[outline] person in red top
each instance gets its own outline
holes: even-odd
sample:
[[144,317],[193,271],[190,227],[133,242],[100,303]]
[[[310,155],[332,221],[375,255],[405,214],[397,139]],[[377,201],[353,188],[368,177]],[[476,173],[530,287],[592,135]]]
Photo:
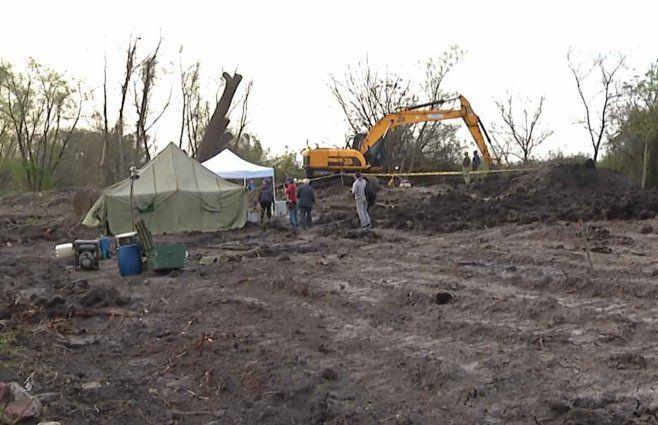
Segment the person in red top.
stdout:
[[293,228],[298,228],[297,205],[297,200],[298,202],[297,193],[297,186],[292,179],[288,179],[285,188],[285,192],[289,214],[290,223]]

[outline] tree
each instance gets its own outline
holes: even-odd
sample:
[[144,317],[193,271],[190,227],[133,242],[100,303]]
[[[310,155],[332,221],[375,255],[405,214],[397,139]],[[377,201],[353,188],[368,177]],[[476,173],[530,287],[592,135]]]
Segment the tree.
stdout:
[[306,175],[303,169],[298,162],[296,153],[286,146],[283,153],[265,159],[264,163],[274,168],[275,174],[281,178],[301,178]]
[[366,58],[365,64],[360,62],[354,67],[350,66],[341,81],[334,76],[330,76],[331,82],[329,87],[334,97],[343,111],[346,119],[355,134],[365,133],[381,118],[399,108],[415,103],[417,98],[411,93],[411,85],[400,76],[387,72],[382,76],[372,68]]
[[136,56],[137,52],[137,42],[139,38],[133,39],[131,36],[126,52],[123,78],[120,85],[120,99],[118,109],[118,116],[114,125],[110,128],[109,121],[108,98],[107,67],[107,60],[105,60],[104,67],[103,99],[102,122],[102,128],[104,135],[104,147],[101,156],[100,163],[101,169],[105,175],[105,182],[108,183],[125,178],[128,172],[124,164],[127,158],[124,142],[125,120],[125,106],[132,79],[139,66]]
[[[506,161],[511,154],[515,156],[524,162],[528,162],[531,157],[534,150],[553,134],[552,130],[542,126],[541,120],[542,116],[545,97],[541,96],[535,107],[529,99],[515,99],[512,95],[508,95],[506,101],[496,100],[495,102],[505,127],[503,131],[504,136],[507,140],[504,145],[498,145],[506,147],[501,150]],[[521,103],[521,110],[520,114],[516,114],[515,103]]]
[[[159,40],[154,50],[140,59],[138,48],[139,37],[131,37],[125,52],[122,77],[119,83],[119,99],[117,107],[116,120],[111,125],[110,108],[108,97],[107,60],[104,67],[103,98],[102,111],[94,113],[98,126],[104,135],[104,144],[100,162],[101,168],[105,176],[105,183],[109,183],[126,178],[128,174],[129,165],[140,166],[150,159],[150,150],[153,144],[149,131],[159,120],[164,114],[170,103],[171,97],[171,91],[167,100],[157,113],[158,108],[153,105],[153,94],[160,70],[158,66],[158,57],[162,40]],[[135,131],[126,136],[126,123],[131,117],[135,117]],[[126,107],[131,97],[133,98],[134,114]]]
[[247,117],[248,119],[248,108],[249,94],[250,96],[253,81],[249,81],[246,88],[244,96],[242,102],[241,115],[239,123],[238,130],[236,138],[239,142],[248,122]]
[[32,191],[40,191],[58,166],[81,117],[83,98],[80,88],[61,74],[30,59],[25,72],[16,71],[7,65],[3,67],[0,90],[4,101],[0,106],[0,114],[8,121],[17,145],[27,185]]
[[235,72],[232,76],[228,73],[224,72],[222,76],[225,82],[224,89],[204,133],[203,137],[199,146],[196,158],[200,163],[211,158],[221,151],[228,143],[223,136],[230,122],[228,115],[232,100],[243,77]]
[[658,61],[650,67],[643,77],[634,79],[624,86],[624,101],[615,109],[615,117],[621,130],[608,143],[607,165],[620,169],[644,188],[658,186]]
[[199,147],[207,126],[210,119],[210,103],[203,99],[201,91],[200,77],[201,63],[198,61],[184,71],[181,63],[181,91],[183,103],[182,108],[181,130],[179,140],[179,148],[186,149],[190,156],[197,157]]
[[158,59],[158,55],[162,40],[160,39],[154,51],[145,58],[139,66],[141,71],[140,80],[141,85],[138,87],[136,83],[134,87],[135,105],[135,109],[137,117],[135,136],[135,143],[133,163],[137,165],[142,157],[147,161],[151,160],[150,151],[149,136],[148,131],[156,124],[166,111],[170,103],[171,97],[171,91],[170,91],[168,100],[157,115],[148,123],[149,116],[152,108],[152,93],[156,80]]
[[[455,135],[459,125],[446,123],[426,122],[421,124],[416,137],[412,137],[406,144],[409,154],[400,158],[402,168],[412,170],[416,168],[418,162],[425,158],[430,159],[430,164],[441,163],[445,166],[447,162],[458,162],[457,153],[459,146]],[[458,46],[452,46],[437,58],[430,58],[425,65],[425,79],[422,84],[422,97],[428,102],[435,102],[450,98],[455,98],[457,93],[443,91],[443,82],[447,74],[456,66],[463,56],[463,52]],[[405,158],[407,163],[405,168]]]
[[[619,72],[625,65],[625,56],[619,53],[607,56],[599,53],[589,64],[578,63],[570,50],[567,55],[567,62],[574,79],[580,100],[584,110],[584,117],[581,122],[588,132],[593,150],[593,161],[597,162],[602,144],[614,136],[616,131],[613,111],[621,96],[621,86],[617,77]],[[595,85],[596,89],[587,89],[587,84],[593,74],[598,74],[599,78]]]
[[[14,158],[15,139],[10,133],[10,124],[7,118],[4,114],[0,113],[0,169],[1,171],[7,159]],[[7,72],[8,66],[0,63],[0,91],[3,86],[9,73]],[[0,96],[0,112],[6,107],[5,100],[5,96]]]

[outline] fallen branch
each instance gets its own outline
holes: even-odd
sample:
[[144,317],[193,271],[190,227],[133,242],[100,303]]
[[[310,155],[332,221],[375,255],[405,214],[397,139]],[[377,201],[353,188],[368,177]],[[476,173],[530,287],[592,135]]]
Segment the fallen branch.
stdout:
[[377,201],[376,205],[383,208],[387,208],[392,209],[396,208],[396,206],[392,204],[386,204],[378,202]]
[[217,245],[218,248],[226,250],[244,251],[251,250],[255,246],[259,246],[257,245],[247,245],[231,243],[222,243],[224,244]]
[[84,317],[107,316],[136,316],[137,313],[128,310],[112,307],[105,308],[73,308],[68,312],[69,317]]
[[170,411],[174,414],[179,415],[214,415],[214,413],[209,411],[181,411],[173,409]]

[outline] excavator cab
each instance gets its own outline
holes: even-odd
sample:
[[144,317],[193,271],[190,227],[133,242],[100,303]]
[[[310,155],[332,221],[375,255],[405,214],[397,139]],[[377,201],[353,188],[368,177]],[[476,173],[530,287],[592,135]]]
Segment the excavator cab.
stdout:
[[[366,162],[372,166],[376,167],[380,167],[383,165],[385,157],[385,140],[382,139],[380,142],[369,147],[363,154]],[[356,150],[360,150],[364,139],[366,138],[366,133],[359,133],[350,138],[348,144],[348,148]]]
[[357,133],[352,136],[348,141],[347,147],[352,149],[359,150],[360,147],[363,140],[365,139],[366,135],[365,133]]
[[382,139],[382,141],[368,148],[364,155],[367,163],[374,167],[381,167],[385,161],[386,149],[386,141]]

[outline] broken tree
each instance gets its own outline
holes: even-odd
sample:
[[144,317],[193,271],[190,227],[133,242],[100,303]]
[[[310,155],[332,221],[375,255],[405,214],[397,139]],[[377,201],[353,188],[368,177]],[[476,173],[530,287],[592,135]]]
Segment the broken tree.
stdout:
[[241,75],[236,73],[232,76],[225,72],[222,75],[226,83],[222,95],[212,116],[200,145],[198,151],[196,159],[201,163],[213,157],[222,150],[224,144],[222,137],[227,128],[230,121],[227,117],[231,103],[242,77]]

